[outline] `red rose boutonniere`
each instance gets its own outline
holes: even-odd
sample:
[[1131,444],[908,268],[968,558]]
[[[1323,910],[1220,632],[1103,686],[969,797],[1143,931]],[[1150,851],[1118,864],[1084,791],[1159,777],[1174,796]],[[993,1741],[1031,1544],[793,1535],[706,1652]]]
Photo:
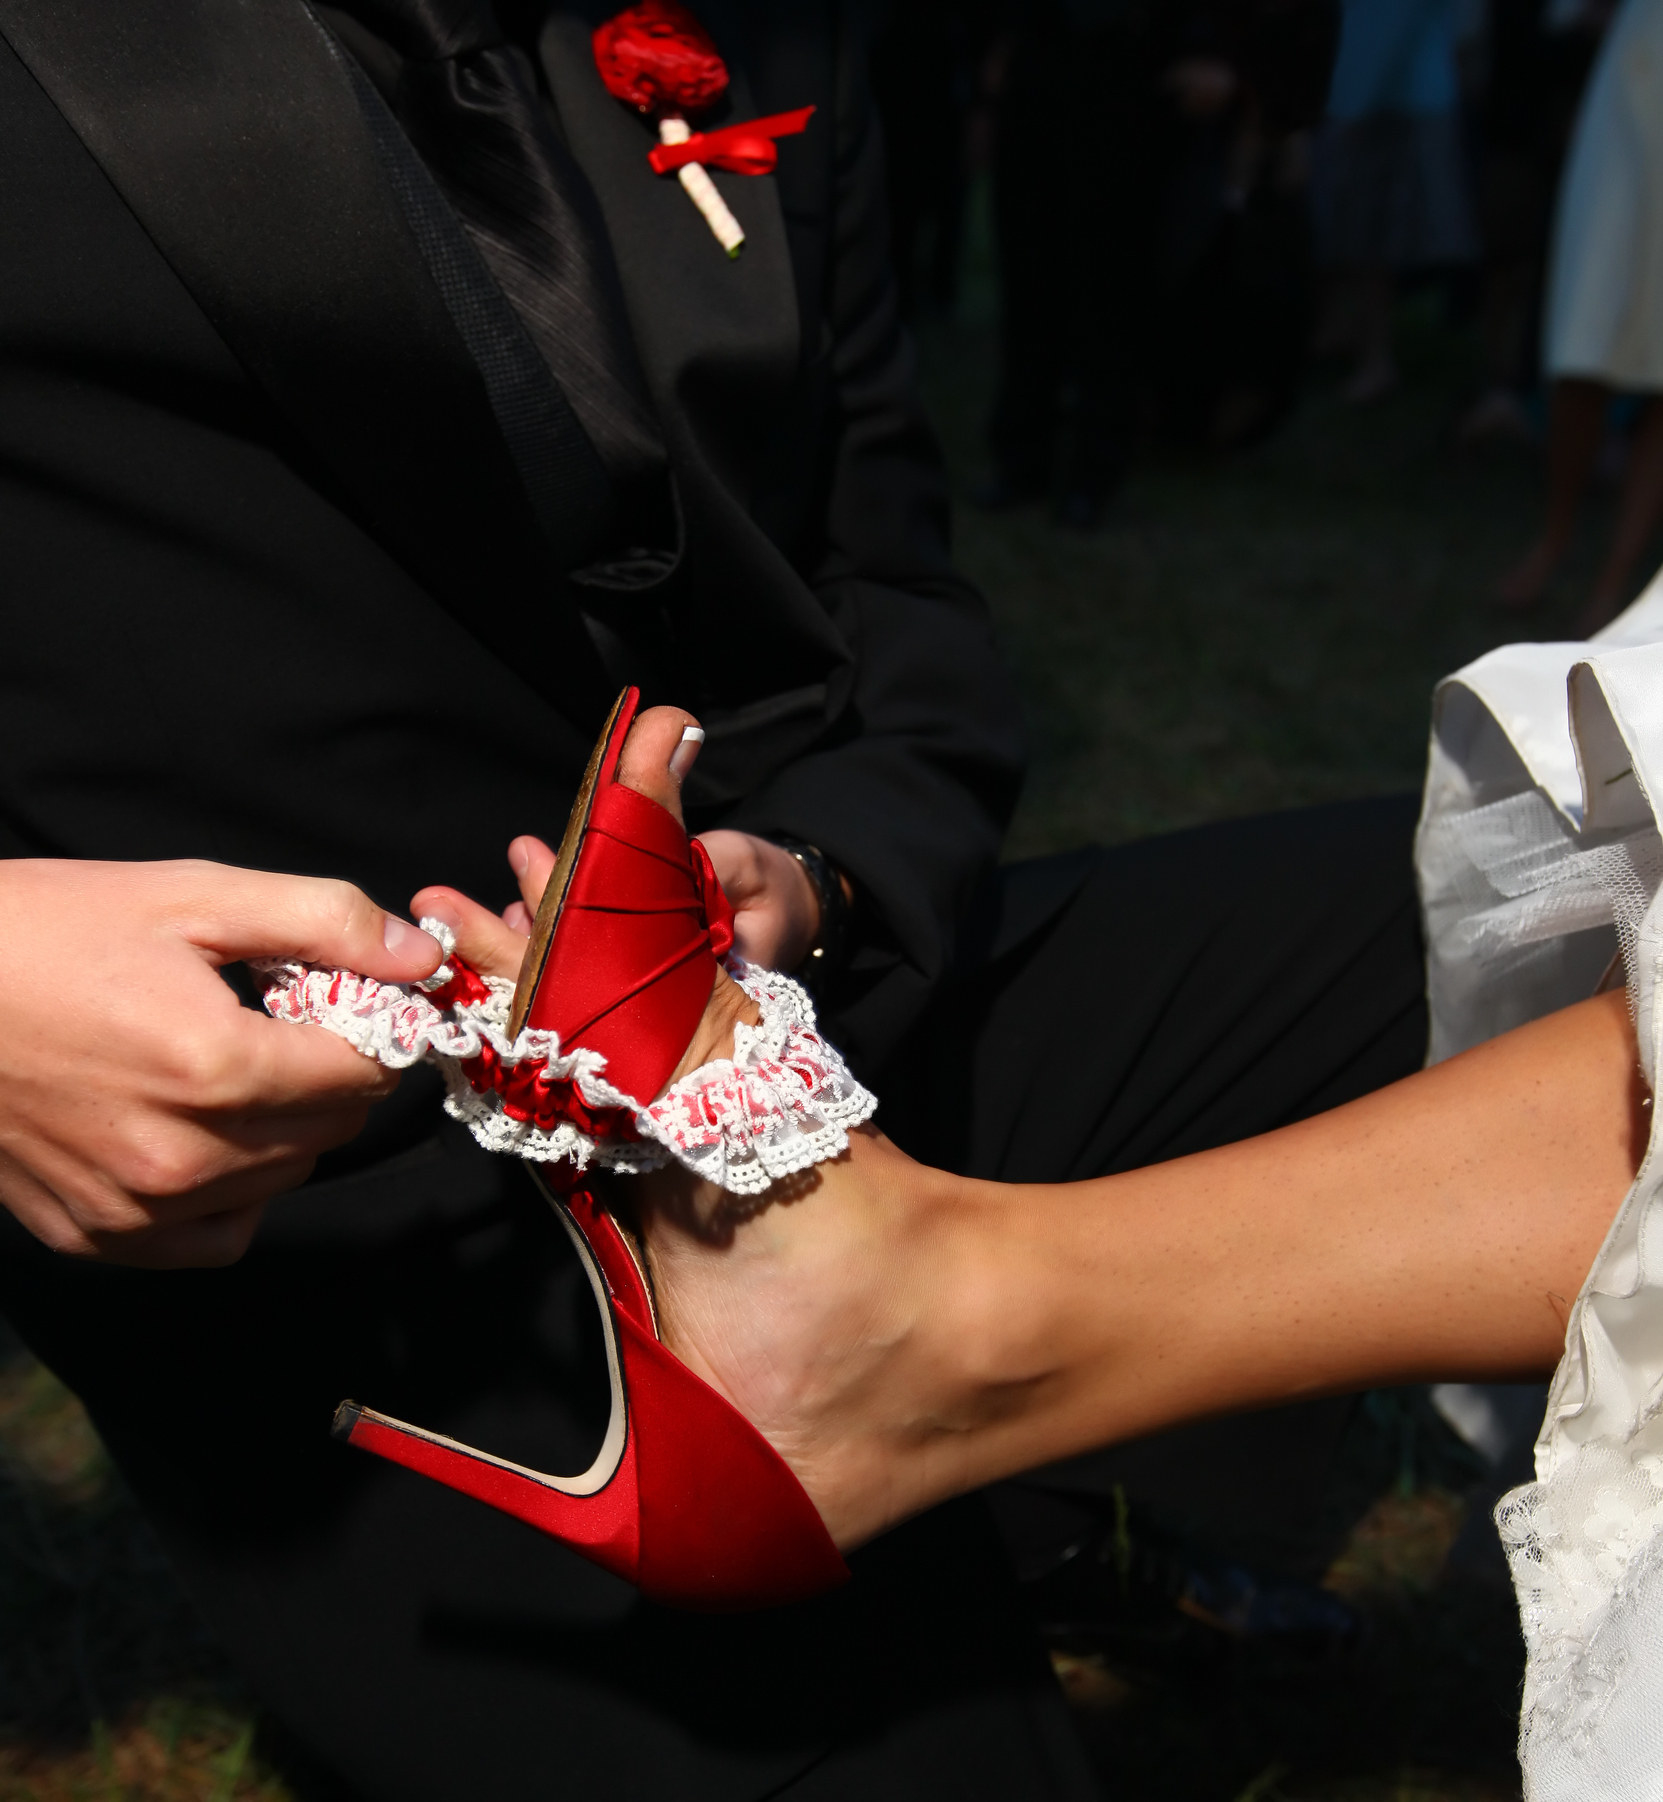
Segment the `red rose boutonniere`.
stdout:
[[609,93],[638,112],[657,116],[660,141],[648,155],[652,169],[660,175],[674,171],[730,258],[737,256],[745,234],[709,177],[706,164],[745,175],[770,172],[777,163],[776,138],[802,132],[814,108],[810,106],[709,132],[694,133],[687,117],[707,110],[726,94],[730,77],[705,27],[679,0],[640,0],[598,27],[592,39],[597,66]]

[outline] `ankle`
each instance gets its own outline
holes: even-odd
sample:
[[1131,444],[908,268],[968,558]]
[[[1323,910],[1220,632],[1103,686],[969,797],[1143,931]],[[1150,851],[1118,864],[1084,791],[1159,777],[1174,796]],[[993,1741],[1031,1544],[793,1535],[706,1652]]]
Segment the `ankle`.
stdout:
[[839,1546],[855,1546],[913,1514],[1008,1473],[1022,1421],[1056,1374],[1054,1348],[1028,1318],[1013,1285],[1010,1259],[1026,1191],[957,1177],[917,1164],[876,1135],[851,1142],[850,1170],[869,1205],[861,1214],[862,1260],[871,1274],[865,1293],[851,1298],[858,1308],[862,1338],[841,1383],[834,1378],[799,1416],[809,1429],[780,1447],[803,1480]]

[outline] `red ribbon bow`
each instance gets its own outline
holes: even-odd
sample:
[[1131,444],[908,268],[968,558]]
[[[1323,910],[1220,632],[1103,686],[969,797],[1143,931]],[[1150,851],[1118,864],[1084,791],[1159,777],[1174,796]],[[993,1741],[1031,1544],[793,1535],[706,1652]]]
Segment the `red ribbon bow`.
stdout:
[[801,133],[815,109],[813,105],[708,132],[695,133],[681,144],[659,144],[649,152],[649,161],[656,174],[665,175],[687,164],[696,163],[746,175],[766,174],[776,167],[778,156],[776,138]]
[[720,883],[705,847],[698,838],[690,840],[690,859],[705,918],[711,952],[719,960],[724,959],[735,944],[735,911]]

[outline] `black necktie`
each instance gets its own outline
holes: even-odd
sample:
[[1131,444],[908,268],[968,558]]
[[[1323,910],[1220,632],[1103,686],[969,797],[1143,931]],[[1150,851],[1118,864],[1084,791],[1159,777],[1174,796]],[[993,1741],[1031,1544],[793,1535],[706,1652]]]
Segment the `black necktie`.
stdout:
[[552,370],[620,492],[626,516],[657,509],[665,461],[663,446],[628,331],[619,283],[597,201],[549,115],[526,52],[505,38],[490,0],[337,0],[318,10],[355,21],[396,54],[398,64],[366,62],[405,133],[435,179]]

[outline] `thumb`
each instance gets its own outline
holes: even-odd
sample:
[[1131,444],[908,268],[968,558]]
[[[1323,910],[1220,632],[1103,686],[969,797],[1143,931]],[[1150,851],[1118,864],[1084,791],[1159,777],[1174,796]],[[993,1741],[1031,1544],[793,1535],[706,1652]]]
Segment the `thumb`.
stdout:
[[504,919],[455,890],[443,887],[421,890],[412,900],[412,909],[422,917],[433,917],[449,927],[454,935],[456,953],[483,974],[513,981],[518,977],[526,954],[528,934],[507,923]]
[[167,866],[173,885],[170,911],[179,933],[217,963],[264,957],[293,957],[310,963],[341,967],[387,982],[411,982],[431,974],[443,959],[439,943],[413,925],[378,906],[357,887],[342,881],[246,870],[206,863]]

